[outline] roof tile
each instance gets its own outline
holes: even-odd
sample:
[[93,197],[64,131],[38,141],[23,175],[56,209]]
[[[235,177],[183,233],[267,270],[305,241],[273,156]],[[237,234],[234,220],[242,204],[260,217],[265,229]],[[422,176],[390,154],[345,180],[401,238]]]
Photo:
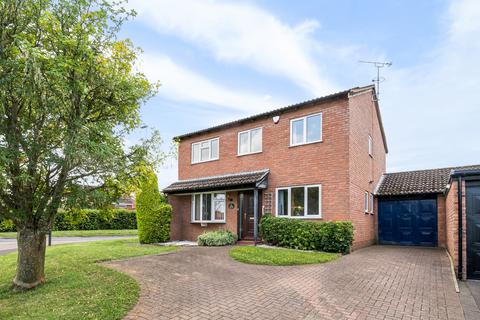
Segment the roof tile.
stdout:
[[378,196],[395,195],[423,194],[428,193],[440,193],[445,192],[452,170],[473,170],[480,169],[480,165],[473,165],[469,166],[453,167],[411,171],[391,173],[385,174],[376,193]]
[[177,193],[193,191],[212,190],[222,188],[229,188],[250,185],[252,185],[262,180],[270,171],[267,169],[257,171],[234,173],[230,174],[198,178],[194,179],[182,180],[173,183],[163,190],[164,193]]

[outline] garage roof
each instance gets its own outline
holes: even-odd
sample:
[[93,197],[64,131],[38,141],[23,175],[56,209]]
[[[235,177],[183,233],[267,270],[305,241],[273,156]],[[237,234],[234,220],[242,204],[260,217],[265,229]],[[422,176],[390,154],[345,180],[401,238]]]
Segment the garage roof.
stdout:
[[269,170],[267,169],[256,171],[244,172],[213,176],[184,180],[180,180],[163,189],[163,192],[172,194],[177,193],[184,193],[196,191],[203,191],[225,189],[229,188],[250,187],[255,187],[256,183],[260,183],[268,176]]
[[452,170],[480,170],[480,165],[473,165],[469,166],[464,166],[412,171],[390,173],[384,174],[378,188],[376,195],[382,196],[393,195],[427,194],[437,193],[441,193],[445,192]]

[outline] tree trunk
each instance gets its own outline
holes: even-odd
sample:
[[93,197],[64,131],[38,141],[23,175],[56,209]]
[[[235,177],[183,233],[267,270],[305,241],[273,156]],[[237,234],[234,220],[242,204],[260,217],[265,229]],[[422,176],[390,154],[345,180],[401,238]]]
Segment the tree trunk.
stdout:
[[18,251],[16,275],[13,281],[13,286],[14,290],[28,290],[33,288],[40,284],[44,283],[45,280],[44,271],[46,241],[46,233],[31,229],[22,229],[18,231],[17,236]]

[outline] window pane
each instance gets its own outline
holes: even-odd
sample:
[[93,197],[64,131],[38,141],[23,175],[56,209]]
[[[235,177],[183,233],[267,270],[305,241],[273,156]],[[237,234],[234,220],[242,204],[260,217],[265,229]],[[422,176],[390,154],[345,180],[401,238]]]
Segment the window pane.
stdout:
[[307,213],[309,215],[318,215],[319,213],[319,187],[308,187],[307,190],[308,201],[307,204],[308,204]]
[[313,116],[307,117],[307,142],[318,141],[320,140],[321,134],[321,115],[317,115]]
[[215,220],[224,220],[225,214],[225,194],[221,193],[217,194],[214,194],[214,208],[215,212],[214,217]]
[[219,150],[219,140],[216,139],[211,141],[211,148],[212,152],[211,157],[212,159],[216,159],[218,158]]
[[204,148],[202,143],[201,154],[201,161],[205,161],[210,159],[210,148],[208,147],[209,148]]
[[200,195],[194,195],[194,221],[200,221],[200,214],[201,210],[200,205]]
[[210,221],[211,219],[211,213],[212,195],[210,194],[203,194],[202,205],[202,220],[206,221]]
[[198,162],[200,157],[200,145],[198,144],[193,144],[192,147],[192,162]]
[[291,211],[291,215],[294,216],[304,216],[304,192],[305,192],[303,187],[298,187],[300,188],[291,188],[291,198],[292,196],[291,203],[291,207],[292,205]]
[[368,197],[368,192],[365,192],[364,197],[364,208],[365,212],[368,212],[368,201],[369,195]]
[[292,133],[291,131],[292,139],[292,144],[297,144],[302,143],[304,142],[303,135],[303,127],[304,123],[303,119],[299,119],[301,120],[296,120],[292,122]]
[[239,137],[239,153],[242,154],[247,153],[249,152],[249,148],[248,141],[249,132],[243,132],[245,133],[241,133]]
[[262,148],[262,131],[259,127],[258,129],[252,130],[251,133],[251,152],[260,152]]
[[288,190],[286,189],[282,189],[284,190],[278,190],[278,194],[277,205],[278,210],[277,215],[281,216],[286,215],[288,215]]

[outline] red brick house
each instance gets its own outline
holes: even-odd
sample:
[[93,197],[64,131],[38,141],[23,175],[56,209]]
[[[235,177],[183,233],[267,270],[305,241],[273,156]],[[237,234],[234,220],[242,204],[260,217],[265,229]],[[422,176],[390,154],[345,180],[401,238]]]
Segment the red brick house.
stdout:
[[179,136],[179,180],[163,190],[173,207],[171,238],[175,240],[195,240],[199,234],[210,230],[227,229],[238,234],[239,239],[257,239],[259,218],[264,214],[317,221],[348,220],[354,224],[354,249],[377,243],[383,244],[445,247],[452,258],[458,278],[480,278],[480,165],[393,173],[385,173],[387,145],[374,85],[351,89],[232,122]]
[[206,230],[227,229],[238,234],[240,239],[257,239],[259,218],[265,214],[318,221],[339,220],[351,220],[355,226],[354,248],[372,245],[376,240],[376,216],[373,193],[385,170],[387,147],[378,103],[375,98],[374,85],[351,89],[214,127],[179,136],[178,181],[164,189],[173,208],[171,239],[194,240]]

